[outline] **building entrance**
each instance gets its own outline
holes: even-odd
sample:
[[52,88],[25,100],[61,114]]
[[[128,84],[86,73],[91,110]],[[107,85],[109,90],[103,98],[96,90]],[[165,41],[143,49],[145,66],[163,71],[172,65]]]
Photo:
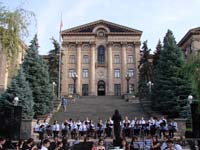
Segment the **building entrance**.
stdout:
[[98,96],[105,96],[105,82],[102,80],[101,80],[98,82],[97,89]]

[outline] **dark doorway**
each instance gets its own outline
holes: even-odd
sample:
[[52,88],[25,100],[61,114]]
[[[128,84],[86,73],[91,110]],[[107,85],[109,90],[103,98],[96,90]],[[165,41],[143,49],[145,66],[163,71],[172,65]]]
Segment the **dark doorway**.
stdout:
[[82,96],[88,96],[89,91],[88,84],[83,84],[82,87]]
[[105,96],[105,82],[101,80],[98,82],[97,89],[98,96]]
[[114,84],[114,95],[116,96],[120,96],[121,94],[121,85],[119,84]]

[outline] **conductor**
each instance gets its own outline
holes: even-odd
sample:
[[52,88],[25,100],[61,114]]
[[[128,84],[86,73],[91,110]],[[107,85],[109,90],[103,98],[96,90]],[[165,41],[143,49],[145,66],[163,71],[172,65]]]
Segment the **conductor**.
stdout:
[[118,110],[116,109],[113,116],[112,115],[112,119],[114,123],[114,133],[116,141],[119,141],[120,139],[120,134],[121,130],[120,123],[122,119],[121,115],[120,115]]

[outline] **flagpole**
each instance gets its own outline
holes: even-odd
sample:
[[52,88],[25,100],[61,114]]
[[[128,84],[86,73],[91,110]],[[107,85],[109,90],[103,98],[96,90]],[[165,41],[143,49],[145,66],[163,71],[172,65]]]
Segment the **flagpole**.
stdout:
[[59,39],[59,46],[60,44],[59,53],[59,68],[58,73],[59,71],[58,78],[58,100],[61,100],[61,70],[62,56],[61,57],[62,53],[62,45],[61,36],[62,22],[62,12],[61,15],[61,20],[60,24]]

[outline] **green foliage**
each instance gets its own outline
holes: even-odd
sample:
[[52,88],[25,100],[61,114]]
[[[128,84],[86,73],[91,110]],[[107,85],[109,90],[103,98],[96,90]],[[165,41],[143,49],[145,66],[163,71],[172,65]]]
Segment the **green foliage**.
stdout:
[[29,83],[33,93],[34,103],[34,110],[36,115],[41,115],[50,112],[53,108],[53,99],[52,86],[49,82],[49,79],[48,68],[44,61],[43,60],[38,54],[38,43],[37,36],[35,36],[31,42],[31,44],[27,50],[27,54],[24,61],[23,66],[26,78]]
[[141,100],[145,98],[147,98],[148,94],[148,87],[147,85],[148,81],[152,81],[152,66],[151,62],[149,62],[150,55],[150,51],[152,50],[148,49],[147,42],[146,40],[144,43],[143,41],[143,46],[141,52],[142,56],[140,60],[139,71],[140,72],[139,77],[139,96]]
[[178,74],[179,69],[184,65],[184,59],[182,51],[176,44],[175,38],[174,37],[172,31],[168,30],[168,31],[165,37],[164,36],[163,48],[161,51],[160,56],[158,60],[156,65],[154,67],[154,84],[152,93],[153,97],[152,102],[152,108],[156,110],[158,110],[167,115],[170,117],[178,117],[183,110],[184,107],[187,103],[187,97],[190,93],[191,92],[189,84],[187,79],[183,76]]
[[191,83],[193,91],[193,93],[196,97],[200,104],[200,52],[198,53],[196,53],[192,55],[188,58],[187,62],[182,68],[181,72],[188,77]]
[[157,46],[156,47],[156,51],[154,52],[153,59],[153,66],[155,66],[156,65],[158,60],[159,60],[160,54],[162,49],[162,45],[160,40],[159,39]]
[[54,83],[56,83],[55,90],[54,92],[57,93],[57,94],[54,94],[58,96],[58,94],[56,91],[58,91],[58,80],[59,64],[59,54],[60,46],[58,42],[53,38],[52,37],[52,42],[54,46],[54,49],[50,51],[49,52],[48,59],[49,73],[50,79],[50,83],[56,82]]
[[34,114],[33,107],[33,101],[32,92],[29,86],[29,84],[26,80],[24,75],[23,68],[21,68],[18,73],[12,80],[10,87],[3,93],[0,99],[1,108],[2,107],[10,105],[14,105],[12,104],[13,98],[13,94],[15,93],[19,99],[19,106],[22,106],[22,118],[25,119],[32,119]]
[[14,11],[13,12],[8,10],[0,3],[0,43],[2,44],[3,48],[4,51],[7,56],[8,60],[10,60],[10,62],[15,59],[18,53],[19,47],[20,43],[21,45],[21,40],[23,37],[28,35],[28,26],[31,22],[31,18],[35,16],[34,15],[32,12],[25,10],[21,8],[17,9]]

